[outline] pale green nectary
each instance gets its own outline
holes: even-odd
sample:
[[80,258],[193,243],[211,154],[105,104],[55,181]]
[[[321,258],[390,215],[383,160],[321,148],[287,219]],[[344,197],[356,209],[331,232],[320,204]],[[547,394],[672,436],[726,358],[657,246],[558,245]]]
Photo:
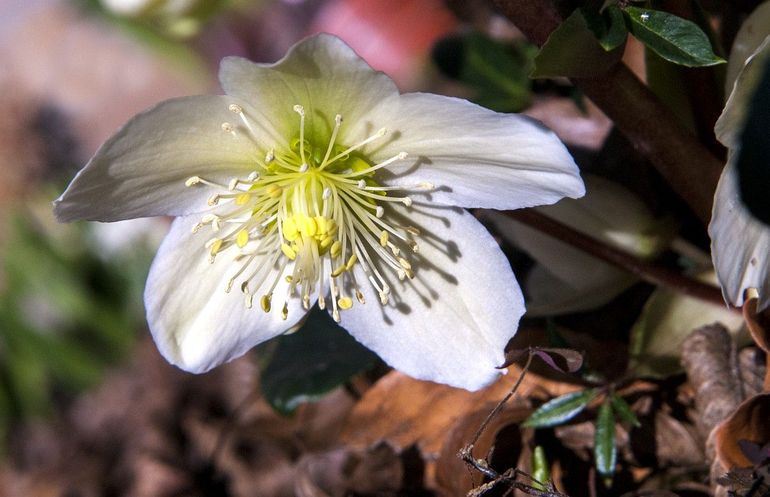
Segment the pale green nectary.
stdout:
[[223,59],[219,76],[226,95],[191,97],[164,102],[132,119],[101,147],[54,205],[59,220],[84,219],[106,221],[157,215],[177,216],[151,267],[144,297],[150,329],[161,352],[169,361],[187,371],[202,372],[239,356],[257,344],[294,327],[314,304],[326,309],[358,340],[375,351],[389,364],[414,377],[477,390],[497,378],[504,348],[524,311],[521,293],[508,263],[493,239],[465,207],[509,209],[552,203],[565,196],[580,197],[585,191],[573,159],[553,133],[531,119],[488,111],[463,100],[426,94],[400,94],[390,78],[373,70],[346,45],[333,36],[321,35],[299,42],[281,61],[268,66],[233,57]]

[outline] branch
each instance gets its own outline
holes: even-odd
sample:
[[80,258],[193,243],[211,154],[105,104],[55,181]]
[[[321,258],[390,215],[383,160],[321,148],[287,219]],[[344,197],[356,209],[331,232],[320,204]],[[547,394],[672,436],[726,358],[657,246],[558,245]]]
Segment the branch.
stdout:
[[[714,193],[723,164],[706,150],[657,97],[623,63],[618,63],[599,78],[574,78],[573,83],[604,112],[653,165],[672,187],[685,201],[705,225],[710,219]],[[533,43],[542,46],[552,31],[558,27],[562,19],[552,0],[494,0],[500,11],[518,27]]]
[[621,250],[614,248],[540,213],[533,209],[520,209],[515,211],[507,211],[506,215],[532,228],[556,238],[561,241],[631,273],[643,280],[653,284],[671,288],[679,292],[719,305],[726,305],[719,288],[701,282],[669,269],[637,258]]

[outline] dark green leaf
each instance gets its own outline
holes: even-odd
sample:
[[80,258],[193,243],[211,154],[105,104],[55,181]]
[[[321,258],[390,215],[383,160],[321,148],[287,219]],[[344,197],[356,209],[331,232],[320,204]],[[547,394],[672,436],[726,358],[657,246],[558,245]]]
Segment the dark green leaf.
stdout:
[[534,46],[525,43],[505,44],[492,39],[480,33],[473,32],[462,35],[449,37],[439,41],[433,49],[432,58],[443,74],[468,86],[475,92],[473,100],[478,104],[497,111],[506,112],[520,111],[529,104],[530,97],[531,81],[528,76],[535,52]]
[[726,61],[714,54],[710,41],[704,32],[694,23],[666,12],[634,7],[625,7],[623,11],[629,31],[646,46],[668,61],[681,65],[692,67],[708,66],[722,63]]
[[628,404],[623,398],[613,394],[610,398],[611,404],[615,414],[619,417],[621,421],[625,422],[635,427],[640,427],[641,425],[637,417]]
[[343,384],[357,373],[371,366],[376,360],[376,356],[361,345],[333,321],[326,311],[322,311],[316,306],[311,311],[308,318],[299,331],[276,338],[278,343],[262,373],[261,380],[263,394],[275,409],[285,414],[293,412],[301,403],[316,400],[326,393]]
[[752,97],[745,123],[740,138],[741,145],[737,161],[737,167],[741,197],[751,213],[764,223],[770,225],[770,197],[768,193],[770,189],[770,140],[768,140],[768,131],[770,127],[770,62],[765,64],[763,76]]
[[617,453],[615,443],[615,421],[611,404],[608,398],[600,407],[598,413],[595,427],[594,454],[595,464],[598,472],[604,476],[610,476],[614,473],[615,469]]
[[600,13],[587,7],[580,8],[580,11],[584,18],[588,27],[593,33],[602,48],[608,52],[623,45],[627,38],[628,32],[625,23],[622,11],[615,5],[610,5]]
[[534,78],[551,77],[595,77],[603,75],[616,63],[620,60],[623,50],[619,47],[609,52],[602,48],[599,42],[590,29],[579,8],[577,9],[555,30],[551,34],[534,59],[535,67],[530,76]]
[[523,426],[540,428],[545,427],[549,427],[561,424],[573,418],[583,411],[588,404],[595,398],[597,394],[596,390],[592,389],[567,394],[553,399],[539,407],[523,424]]

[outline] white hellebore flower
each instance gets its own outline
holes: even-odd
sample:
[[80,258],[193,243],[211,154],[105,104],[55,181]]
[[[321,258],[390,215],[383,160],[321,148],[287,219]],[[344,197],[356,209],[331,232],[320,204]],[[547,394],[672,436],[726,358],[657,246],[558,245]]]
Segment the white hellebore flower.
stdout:
[[297,325],[315,302],[329,311],[354,337],[396,368],[412,376],[475,390],[494,380],[504,359],[503,350],[524,311],[521,293],[507,261],[494,240],[464,207],[511,209],[555,202],[564,196],[580,197],[585,191],[572,158],[554,134],[528,118],[491,112],[459,99],[417,93],[400,95],[390,78],[373,70],[338,38],[323,34],[298,43],[278,64],[265,65],[230,56],[221,62],[220,79],[226,95],[190,97],[167,101],[139,115],[108,140],[55,203],[56,216],[63,221],[79,219],[110,221],[143,216],[178,215],[158,252],[146,284],[145,301],[150,329],[162,354],[172,363],[190,372],[204,372]]
[[725,300],[737,306],[743,305],[745,291],[750,288],[758,289],[760,310],[770,306],[770,228],[753,216],[742,202],[740,196],[736,163],[740,149],[739,135],[744,123],[751,97],[761,78],[763,69],[770,60],[770,2],[764,2],[747,18],[737,36],[728,63],[728,84],[729,97],[722,114],[715,126],[716,137],[728,148],[728,159],[719,181],[715,195],[712,217],[709,227],[712,257]]

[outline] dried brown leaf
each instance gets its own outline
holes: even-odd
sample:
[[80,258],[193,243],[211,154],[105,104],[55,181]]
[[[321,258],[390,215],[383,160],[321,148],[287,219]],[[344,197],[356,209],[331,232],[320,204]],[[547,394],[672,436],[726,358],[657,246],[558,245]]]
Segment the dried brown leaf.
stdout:
[[742,440],[753,442],[762,446],[770,442],[770,393],[764,393],[753,397],[745,401],[722,423],[716,429],[714,434],[717,459],[725,469],[742,468],[752,467],[753,465],[738,443]]
[[[520,402],[507,405],[489,423],[475,444],[472,456],[477,459],[483,458],[489,461],[496,461],[504,457],[506,467],[497,468],[500,473],[512,467],[517,467],[524,471],[528,471],[530,452],[528,445],[522,437],[529,435],[531,438],[532,429],[527,429],[524,433],[506,428],[521,424],[533,410]],[[436,484],[440,491],[448,495],[463,495],[480,483],[479,474],[474,474],[458,456],[459,451],[470,442],[488,415],[496,406],[496,402],[488,402],[477,410],[459,419],[448,433],[435,466]],[[504,437],[500,438],[501,432],[505,429]],[[525,465],[520,465],[520,461]]]
[[[517,366],[510,366],[509,372],[489,387],[476,392],[471,392],[433,383],[413,379],[395,371],[386,375],[369,390],[355,406],[343,430],[342,439],[355,447],[368,447],[384,441],[399,451],[416,444],[426,459],[435,459],[440,453],[449,432],[459,419],[467,417],[478,410],[479,406],[491,402],[496,403],[506,395],[518,378],[521,371]],[[544,399],[575,391],[579,386],[546,379],[530,372],[522,382],[517,396],[523,398],[535,397]]]

